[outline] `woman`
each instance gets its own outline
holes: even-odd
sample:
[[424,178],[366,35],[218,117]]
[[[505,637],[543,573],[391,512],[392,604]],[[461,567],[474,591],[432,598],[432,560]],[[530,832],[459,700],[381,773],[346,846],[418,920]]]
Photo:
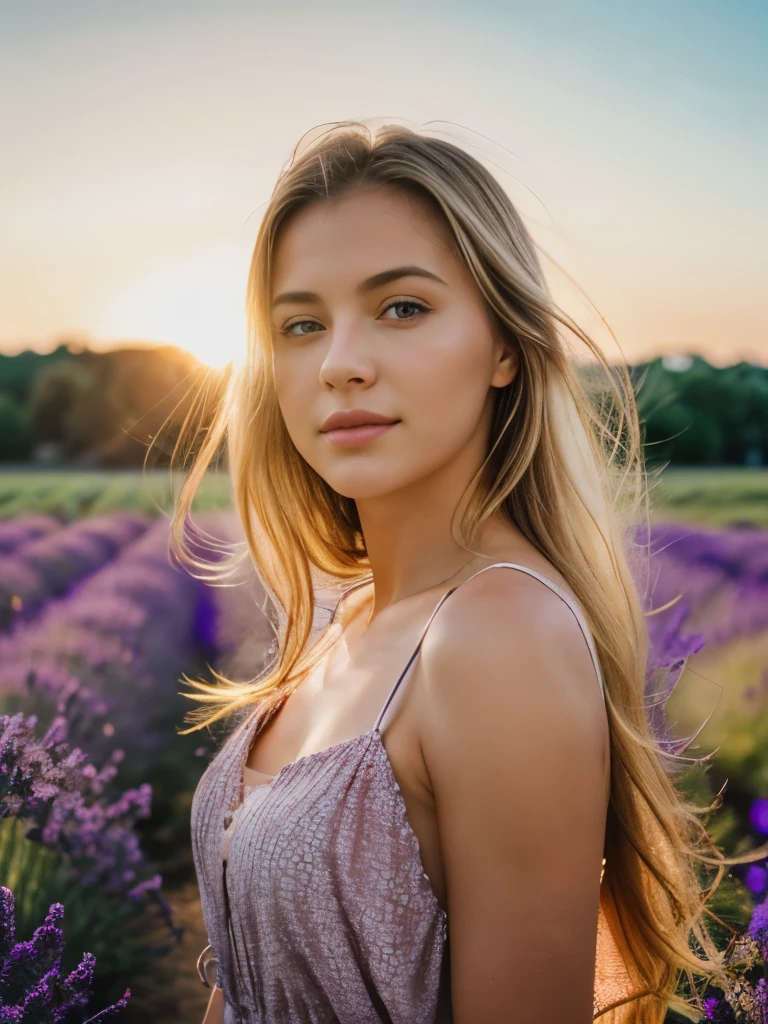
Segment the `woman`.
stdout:
[[[185,537],[194,490],[224,440],[248,554],[275,606],[278,653],[255,682],[192,683],[212,709],[191,718],[199,729],[234,711],[243,717],[200,780],[192,806],[192,841],[209,944],[204,960],[217,978],[205,1023],[313,1021],[586,1024],[587,1020],[662,1022],[682,970],[716,971],[719,956],[703,924],[701,889],[690,857],[724,868],[694,809],[676,790],[646,723],[642,702],[648,648],[634,530],[647,505],[636,412],[627,373],[609,368],[595,343],[553,304],[532,241],[507,195],[487,170],[459,147],[394,124],[378,128],[343,122],[296,155],[276,185],[260,227],[248,279],[249,345],[182,490],[173,524],[173,550],[193,565]],[[585,344],[605,376],[600,413],[566,352],[566,332]],[[319,640],[312,635],[315,590],[332,579],[348,584]],[[688,949],[692,929],[710,959],[701,960]]]

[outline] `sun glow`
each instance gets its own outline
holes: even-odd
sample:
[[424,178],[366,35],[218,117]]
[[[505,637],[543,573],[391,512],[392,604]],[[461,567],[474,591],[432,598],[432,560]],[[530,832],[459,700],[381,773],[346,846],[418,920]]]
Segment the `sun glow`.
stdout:
[[248,265],[241,250],[234,246],[220,246],[200,250],[183,259],[170,264],[155,266],[145,275],[114,296],[107,304],[95,330],[101,344],[144,342],[175,345],[189,352],[205,364],[219,369],[242,353],[246,340],[245,295]]

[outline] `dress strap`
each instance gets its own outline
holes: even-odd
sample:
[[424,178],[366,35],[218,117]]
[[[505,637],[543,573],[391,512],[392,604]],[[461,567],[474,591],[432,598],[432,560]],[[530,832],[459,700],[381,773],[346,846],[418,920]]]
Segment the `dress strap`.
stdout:
[[406,677],[419,652],[428,629],[437,612],[447,598],[457,589],[481,573],[496,567],[505,567],[517,569],[536,578],[557,594],[572,611],[580,627],[586,641],[596,673],[601,692],[604,698],[604,683],[593,639],[582,612],[570,594],[549,578],[528,567],[516,563],[498,562],[480,569],[461,583],[445,592],[439,600],[422,631],[415,649],[404,669],[391,691],[377,718],[374,729],[378,730],[385,713],[401,684]]
[[469,579],[489,569],[499,566],[517,569],[537,579],[559,596],[570,609],[574,615],[579,625],[588,647],[601,691],[604,699],[604,681],[592,634],[581,609],[575,599],[566,591],[551,579],[533,569],[516,563],[498,562],[484,568],[473,574]]
[[374,724],[374,730],[378,730],[384,715],[400,685],[408,673],[420,650],[424,638],[428,628],[442,604],[447,598],[456,588],[451,588],[442,595],[422,631],[418,641],[417,645],[404,669],[391,691]]

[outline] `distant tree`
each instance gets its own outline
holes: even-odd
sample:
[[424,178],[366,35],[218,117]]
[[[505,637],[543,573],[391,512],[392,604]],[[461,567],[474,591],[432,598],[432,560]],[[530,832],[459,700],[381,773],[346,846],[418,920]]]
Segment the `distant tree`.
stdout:
[[34,383],[29,398],[29,417],[35,443],[41,444],[53,442],[59,444],[66,459],[76,456],[83,450],[83,442],[72,436],[70,421],[74,410],[88,401],[88,396],[94,391],[96,384],[93,373],[79,358],[48,367],[42,371]]
[[0,393],[0,461],[23,461],[29,458],[32,445],[32,439],[30,427],[24,407],[9,394]]
[[204,369],[194,357],[172,346],[119,349],[100,353],[89,351],[79,354],[69,362],[46,368],[35,383],[30,396],[30,415],[36,444],[56,442],[65,461],[107,467],[142,466],[151,439],[161,434],[151,453],[148,465],[167,464],[179,426],[188,411]]
[[682,404],[672,404],[661,409],[648,419],[645,432],[646,458],[649,465],[667,462],[678,465],[712,465],[722,462],[723,438],[719,425],[713,418]]
[[0,353],[0,392],[8,393],[22,403],[27,400],[35,381],[44,370],[53,365],[71,360],[75,357],[68,344],[62,343],[50,353],[40,353],[30,350],[26,350],[11,356]]
[[725,368],[714,367],[700,357],[693,357],[688,366],[671,368],[661,359],[631,368],[637,391],[638,408],[645,435],[646,457],[649,464],[668,462],[673,465],[754,465],[764,463],[768,448],[768,368],[742,362]]

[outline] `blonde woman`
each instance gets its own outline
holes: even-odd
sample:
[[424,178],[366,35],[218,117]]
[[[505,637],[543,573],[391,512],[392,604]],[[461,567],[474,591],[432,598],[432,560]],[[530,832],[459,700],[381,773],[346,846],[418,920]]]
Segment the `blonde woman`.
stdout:
[[[631,537],[647,506],[636,414],[628,375],[609,368],[595,343],[552,303],[531,237],[505,192],[481,163],[453,144],[390,123],[377,129],[352,121],[334,126],[298,153],[279,179],[260,224],[248,282],[249,344],[242,366],[230,374],[220,406],[184,486],[174,519],[174,550],[194,566],[185,532],[194,490],[224,441],[248,554],[274,605],[278,653],[255,681],[193,682],[203,706],[190,714],[198,729],[236,711],[241,719],[199,781],[192,808],[192,841],[209,943],[199,964],[203,981],[215,983],[205,1023],[584,1024],[591,1020],[661,1022],[683,969],[715,969],[718,955],[704,927],[693,857],[721,866],[694,809],[677,793],[642,711],[647,635]],[[600,412],[567,354],[566,334],[582,341],[604,374]],[[312,633],[318,583],[343,585],[327,629]],[[692,930],[710,957],[702,961],[688,949]]]

